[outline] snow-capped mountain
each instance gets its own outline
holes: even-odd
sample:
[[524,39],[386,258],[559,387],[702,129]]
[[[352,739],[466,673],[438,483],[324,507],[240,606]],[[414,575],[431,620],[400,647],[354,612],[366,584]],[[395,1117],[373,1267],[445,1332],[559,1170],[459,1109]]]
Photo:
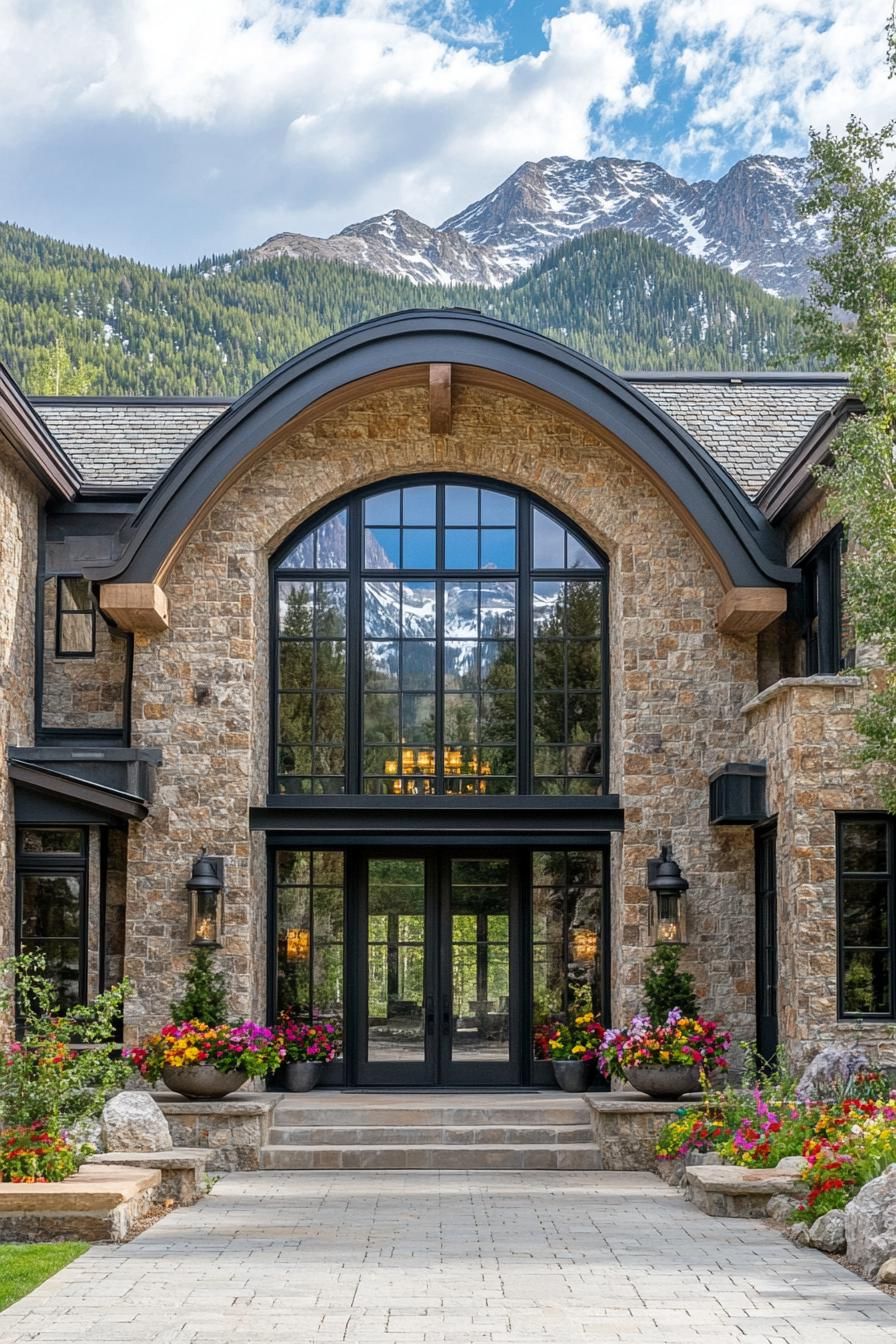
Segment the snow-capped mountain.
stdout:
[[277,234],[252,253],[253,259],[284,254],[345,261],[422,283],[474,283],[492,286],[505,284],[525,272],[547,252],[568,239],[604,228],[619,228],[651,237],[684,253],[720,265],[780,295],[804,295],[809,281],[808,259],[825,248],[824,226],[817,220],[800,218],[799,207],[806,194],[806,160],[754,155],[737,163],[719,180],[690,183],[653,163],[611,158],[585,160],[557,157],[524,164],[489,194],[433,229],[397,209],[355,225],[325,240],[292,233]]

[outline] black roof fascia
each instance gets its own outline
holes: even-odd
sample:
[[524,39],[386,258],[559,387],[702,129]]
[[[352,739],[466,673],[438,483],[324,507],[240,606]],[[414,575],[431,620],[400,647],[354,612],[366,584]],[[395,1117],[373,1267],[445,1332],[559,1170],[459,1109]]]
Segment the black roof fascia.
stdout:
[[16,785],[61,801],[81,803],[101,813],[117,819],[129,819],[142,820],[148,813],[149,805],[143,798],[89,782],[81,778],[50,769],[44,766],[12,759],[8,762],[9,779]]
[[812,474],[812,469],[826,462],[830,456],[832,440],[843,422],[852,415],[861,414],[864,408],[859,398],[847,393],[831,408],[820,415],[805,437],[780,465],[758,493],[755,502],[773,524],[781,523],[793,515],[805,511],[821,494]]
[[68,500],[75,498],[81,483],[81,475],[4,365],[0,363],[0,429],[22,461],[52,495]]
[[555,840],[565,843],[591,843],[602,834],[624,830],[624,814],[618,796],[519,797],[481,796],[471,800],[447,797],[392,798],[388,797],[304,797],[299,799],[270,794],[265,807],[250,808],[250,829],[274,833],[287,832],[336,840],[350,836],[373,843],[434,843],[439,839],[461,839],[466,843],[511,843],[533,845]]
[[681,426],[622,377],[570,349],[531,331],[469,312],[449,310],[414,310],[381,317],[330,337],[284,363],[205,429],[160,478],[134,517],[120,529],[121,553],[116,561],[91,567],[86,574],[95,581],[152,582],[175,544],[220,485],[257,445],[328,393],[363,378],[395,368],[441,363],[478,367],[526,382],[590,417],[633,450],[679,499],[724,563],[736,586],[768,586],[796,582],[796,572],[785,566],[783,541],[734,480]]

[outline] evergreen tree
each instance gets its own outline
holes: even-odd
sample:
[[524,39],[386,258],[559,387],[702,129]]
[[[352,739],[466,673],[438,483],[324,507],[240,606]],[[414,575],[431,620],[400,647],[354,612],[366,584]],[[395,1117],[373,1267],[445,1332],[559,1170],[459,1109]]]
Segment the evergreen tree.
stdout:
[[678,1008],[684,1016],[692,1017],[697,1014],[698,1009],[694,978],[691,974],[680,970],[680,947],[670,944],[659,944],[645,963],[644,1002],[645,1010],[655,1025],[662,1024],[673,1009]]
[[191,950],[191,963],[185,975],[183,997],[170,1003],[171,1019],[175,1024],[196,1019],[212,1027],[225,1023],[229,1017],[224,975],[214,967],[214,949],[207,947],[197,947]]
[[[813,265],[816,275],[804,321],[805,350],[812,356],[851,374],[851,387],[864,404],[865,414],[851,418],[837,434],[831,467],[818,473],[828,492],[831,515],[841,518],[851,543],[846,566],[845,605],[858,639],[878,645],[890,670],[880,675],[866,710],[857,716],[864,759],[882,764],[887,769],[882,791],[888,807],[896,811],[896,659],[896,477],[893,470],[896,435],[896,169],[883,167],[896,151],[896,120],[875,131],[852,115],[843,134],[812,132],[810,146],[810,194],[805,211],[829,213],[831,250]],[[896,22],[892,17],[887,29],[889,74],[896,79]]]

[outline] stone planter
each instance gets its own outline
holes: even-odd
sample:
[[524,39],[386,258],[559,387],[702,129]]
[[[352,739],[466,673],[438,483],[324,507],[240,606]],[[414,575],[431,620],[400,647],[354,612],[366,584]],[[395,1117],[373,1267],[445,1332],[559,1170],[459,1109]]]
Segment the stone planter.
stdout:
[[594,1079],[596,1071],[596,1061],[568,1060],[552,1060],[552,1066],[556,1082],[561,1089],[567,1092],[580,1093],[587,1091]]
[[162,1071],[162,1079],[168,1088],[189,1100],[215,1099],[224,1097],[238,1090],[247,1080],[247,1074],[241,1070],[221,1072],[208,1063],[178,1067],[164,1067]]
[[676,1100],[687,1093],[699,1090],[700,1082],[700,1067],[695,1065],[689,1066],[672,1065],[631,1068],[625,1071],[626,1078],[634,1089],[658,1100]]
[[316,1087],[321,1077],[322,1065],[309,1061],[301,1061],[286,1064],[283,1068],[283,1077],[285,1090],[289,1092],[307,1092]]

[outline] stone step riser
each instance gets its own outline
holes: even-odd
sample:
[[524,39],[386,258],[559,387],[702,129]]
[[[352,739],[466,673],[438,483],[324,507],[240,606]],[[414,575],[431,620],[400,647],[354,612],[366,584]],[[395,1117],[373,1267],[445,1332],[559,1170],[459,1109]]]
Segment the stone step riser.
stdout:
[[399,1126],[395,1127],[373,1126],[319,1126],[277,1125],[272,1128],[268,1140],[269,1145],[318,1146],[371,1146],[464,1144],[468,1146],[516,1144],[529,1145],[553,1144],[562,1145],[589,1143],[592,1137],[590,1126],[571,1124],[560,1126]]
[[600,1170],[599,1151],[591,1144],[550,1146],[503,1145],[499,1147],[455,1145],[398,1147],[394,1146],[348,1147],[267,1146],[261,1150],[262,1168],[268,1170],[371,1170],[390,1169],[413,1170]]
[[353,1128],[368,1127],[387,1128],[432,1126],[437,1127],[546,1126],[584,1125],[590,1123],[590,1111],[585,1103],[577,1100],[570,1105],[547,1104],[527,1106],[458,1106],[442,1107],[430,1105],[413,1106],[405,1105],[311,1105],[289,1099],[278,1104],[273,1119],[277,1127],[340,1127]]

